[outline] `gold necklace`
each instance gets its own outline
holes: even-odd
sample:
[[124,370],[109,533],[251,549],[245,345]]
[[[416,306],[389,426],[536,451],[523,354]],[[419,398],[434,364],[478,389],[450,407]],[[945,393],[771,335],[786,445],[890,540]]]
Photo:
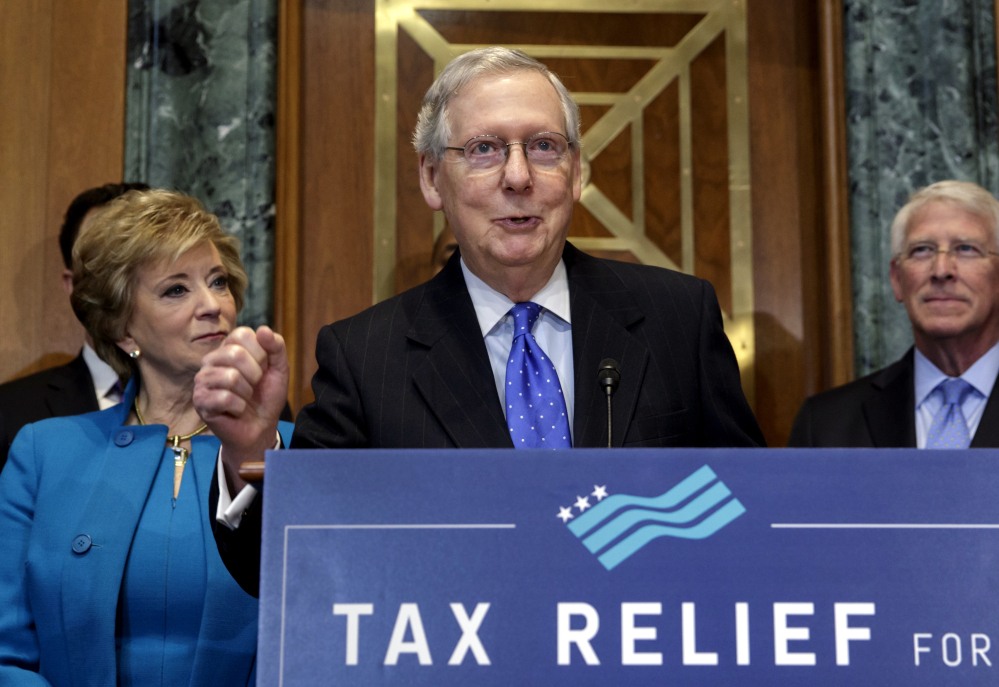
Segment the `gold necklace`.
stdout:
[[[208,428],[207,424],[203,424],[200,428],[189,434],[185,435],[176,435],[172,437],[167,436],[166,445],[171,447],[174,454],[175,464],[175,468],[183,469],[190,452],[185,448],[179,446],[180,442],[188,440],[197,435],[202,433]],[[133,403],[134,410],[141,426],[146,424],[137,405],[137,398]]]

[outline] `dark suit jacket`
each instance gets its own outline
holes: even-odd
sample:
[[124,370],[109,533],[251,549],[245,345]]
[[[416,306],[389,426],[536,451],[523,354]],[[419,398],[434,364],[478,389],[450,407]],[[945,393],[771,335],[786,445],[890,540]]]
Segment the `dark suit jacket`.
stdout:
[[[573,446],[581,447],[607,446],[606,399],[597,382],[598,364],[604,357],[618,360],[622,379],[613,400],[613,446],[623,447],[762,446],[765,440],[743,395],[736,359],[724,333],[717,299],[709,282],[668,270],[593,258],[567,244],[563,256],[569,281],[574,374]],[[456,253],[434,279],[320,331],[316,354],[319,368],[312,382],[316,400],[298,414],[292,448],[513,448],[482,335]],[[259,555],[259,496],[238,530],[215,528],[223,560],[248,592],[256,592]]]
[[71,416],[99,410],[92,378],[81,351],[80,355],[68,364],[46,370],[0,385],[0,414],[5,424],[0,425],[0,470],[5,462],[9,445],[24,425],[52,417]]
[[[788,447],[839,447],[916,448],[915,417],[914,352],[911,348],[903,358],[888,367],[856,381],[816,395],[806,400],[801,407],[795,420],[788,442]],[[971,444],[971,448],[988,448],[999,447],[999,402],[994,391],[987,400],[983,415]]]

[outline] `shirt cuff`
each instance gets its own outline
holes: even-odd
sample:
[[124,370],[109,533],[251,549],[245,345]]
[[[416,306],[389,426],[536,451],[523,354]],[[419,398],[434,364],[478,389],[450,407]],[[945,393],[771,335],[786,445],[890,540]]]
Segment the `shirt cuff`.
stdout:
[[[247,484],[233,499],[230,495],[222,462],[222,448],[220,447],[217,463],[217,469],[219,488],[219,499],[215,517],[217,522],[231,530],[236,530],[239,526],[243,516],[259,491],[253,485]],[[281,448],[281,440],[279,434],[274,447],[275,450]]]

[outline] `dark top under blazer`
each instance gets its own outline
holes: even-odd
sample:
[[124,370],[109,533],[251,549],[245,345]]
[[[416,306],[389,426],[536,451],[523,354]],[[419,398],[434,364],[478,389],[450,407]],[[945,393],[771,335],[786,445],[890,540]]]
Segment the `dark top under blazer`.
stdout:
[[24,425],[52,417],[69,416],[98,411],[99,406],[90,372],[81,351],[79,355],[68,364],[49,369],[0,385],[0,414],[5,424],[0,425],[0,470],[5,462],[9,445]]
[[[593,258],[567,244],[563,256],[569,283],[574,379],[573,445],[579,448],[607,446],[606,400],[597,382],[598,365],[603,358],[613,358],[620,363],[621,383],[613,399],[613,444],[620,447],[761,446],[765,441],[743,394],[736,360],[724,331],[716,296],[709,282],[669,270]],[[312,381],[316,401],[298,413],[292,448],[513,448],[483,338],[456,252],[442,271],[430,281],[319,331],[316,353],[319,368]],[[259,575],[260,501],[258,497],[235,533],[213,523],[223,559],[245,589],[255,594]]]
[[[803,403],[795,420],[788,442],[789,447],[916,448],[915,412],[914,352],[911,348],[902,359],[879,371],[853,382],[813,396]],[[972,448],[999,448],[999,403],[994,392],[988,399],[979,425],[971,444]]]

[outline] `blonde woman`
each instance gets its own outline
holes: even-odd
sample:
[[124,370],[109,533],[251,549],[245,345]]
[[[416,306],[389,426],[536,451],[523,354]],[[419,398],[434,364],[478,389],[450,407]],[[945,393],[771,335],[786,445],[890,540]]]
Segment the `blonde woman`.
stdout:
[[[74,245],[73,308],[95,341],[95,349],[125,383],[123,404],[101,412],[43,421],[24,427],[13,441],[8,462],[0,476],[0,538],[8,550],[0,559],[0,685],[253,685],[258,604],[235,583],[224,567],[207,525],[208,494],[219,446],[192,405],[193,383],[204,355],[218,347],[235,325],[246,283],[236,240],[222,231],[216,217],[206,212],[199,202],[176,192],[133,191],[107,206]],[[287,443],[293,426],[280,423]]]

